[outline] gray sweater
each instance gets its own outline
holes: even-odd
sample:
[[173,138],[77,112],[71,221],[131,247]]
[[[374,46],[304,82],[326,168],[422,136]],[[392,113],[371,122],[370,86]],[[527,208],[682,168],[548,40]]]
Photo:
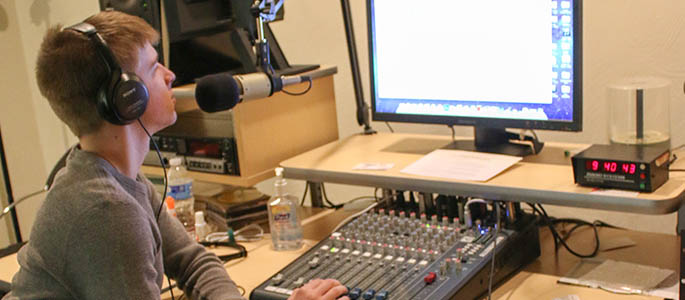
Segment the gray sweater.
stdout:
[[218,258],[189,238],[179,221],[166,213],[163,208],[157,224],[156,215],[161,202],[151,183],[141,175],[135,180],[123,175],[104,159],[92,153],[74,149],[67,160],[67,166],[61,170],[36,217],[29,242],[18,252],[19,271],[12,280],[12,292],[2,299],[159,299],[164,269],[192,299],[243,299]]

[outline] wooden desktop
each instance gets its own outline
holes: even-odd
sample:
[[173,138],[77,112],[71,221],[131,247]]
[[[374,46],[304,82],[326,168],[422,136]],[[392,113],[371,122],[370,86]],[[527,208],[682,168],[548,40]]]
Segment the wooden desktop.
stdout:
[[[570,295],[577,295],[584,299],[631,299],[635,300],[649,299],[654,300],[660,298],[637,295],[623,295],[613,294],[603,290],[557,284],[556,280],[568,272],[580,260],[563,249],[555,251],[551,235],[548,229],[540,228],[541,256],[503,284],[495,287],[492,298],[504,300],[547,299],[561,298]],[[303,222],[305,241],[305,247],[297,251],[277,252],[271,249],[268,235],[261,241],[244,244],[249,252],[247,257],[226,263],[226,268],[236,283],[244,289],[246,298],[253,289],[276,273],[319,241],[327,237],[340,222],[355,212],[342,209],[338,211],[306,208],[308,216]],[[599,233],[600,239],[604,241],[616,238],[628,238],[635,241],[636,245],[608,251],[600,251],[598,257],[644,264],[661,268],[676,268],[678,261],[678,237],[672,235],[658,234],[606,228],[602,228]],[[594,238],[590,230],[583,229],[576,232],[568,241],[577,251],[588,252],[592,250]],[[15,255],[0,258],[0,280],[11,282],[12,277],[19,268]],[[215,248],[210,250],[220,255],[236,252],[230,248]],[[162,299],[170,299],[169,294],[164,294]],[[180,292],[175,292],[177,298]]]

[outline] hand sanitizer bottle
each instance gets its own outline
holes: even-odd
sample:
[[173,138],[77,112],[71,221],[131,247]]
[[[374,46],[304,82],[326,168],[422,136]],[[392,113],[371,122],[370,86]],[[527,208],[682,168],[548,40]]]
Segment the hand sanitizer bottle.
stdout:
[[302,227],[301,222],[297,214],[297,199],[295,196],[288,194],[285,190],[287,183],[283,176],[283,168],[275,168],[277,178],[274,185],[274,194],[269,201],[268,206],[269,223],[273,246],[274,250],[278,251],[297,250],[302,246]]

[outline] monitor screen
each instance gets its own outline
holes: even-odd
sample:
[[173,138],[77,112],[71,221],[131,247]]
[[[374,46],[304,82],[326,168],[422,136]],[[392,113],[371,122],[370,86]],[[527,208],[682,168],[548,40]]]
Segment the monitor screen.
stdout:
[[580,131],[582,117],[581,0],[522,1],[494,0],[463,1],[441,0],[426,3],[406,0],[368,0],[368,12],[372,108],[374,120],[455,125],[470,125],[489,128],[520,128]]

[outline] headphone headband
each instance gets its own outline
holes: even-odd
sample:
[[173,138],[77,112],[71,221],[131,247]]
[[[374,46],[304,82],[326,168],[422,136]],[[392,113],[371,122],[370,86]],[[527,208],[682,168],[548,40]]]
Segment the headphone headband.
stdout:
[[110,48],[94,26],[86,22],[82,22],[65,28],[65,30],[73,30],[88,37],[95,46],[97,54],[102,60],[107,70],[108,78],[98,91],[97,102],[97,110],[102,117],[111,123],[119,125],[125,125],[137,119],[144,113],[149,97],[147,88],[142,81],[133,73],[127,73],[122,70]]
[[93,43],[97,49],[98,54],[101,58],[107,68],[108,73],[113,73],[115,70],[120,72],[121,68],[118,63],[114,55],[104,39],[102,37],[97,31],[97,29],[93,25],[86,22],[82,22],[71,26],[64,29],[76,31],[84,35],[90,39]]

